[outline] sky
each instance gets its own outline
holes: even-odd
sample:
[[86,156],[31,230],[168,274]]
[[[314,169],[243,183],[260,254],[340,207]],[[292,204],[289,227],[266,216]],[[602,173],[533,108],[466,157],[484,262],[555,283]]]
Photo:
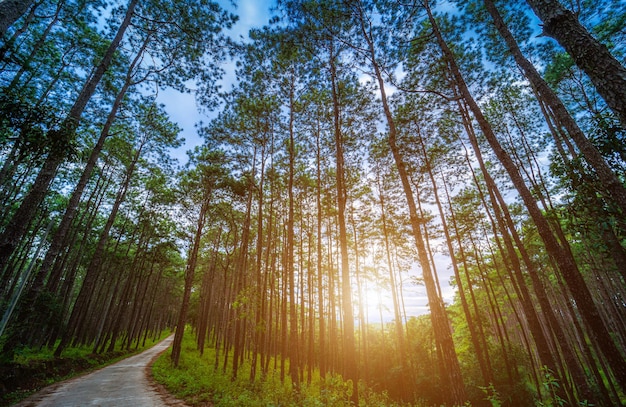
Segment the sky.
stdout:
[[[185,139],[184,145],[172,152],[172,156],[178,159],[182,166],[188,161],[186,152],[201,144],[202,140],[197,134],[195,124],[201,121],[208,122],[212,115],[199,113],[193,94],[184,94],[172,89],[160,90],[158,101],[164,104],[172,120],[182,128],[181,136]],[[271,7],[275,4],[275,0],[239,0],[236,8],[227,0],[219,0],[218,3],[225,9],[239,16],[239,20],[229,32],[234,39],[247,39],[250,28],[259,28],[268,23],[271,15]],[[418,316],[428,312],[426,292],[424,285],[418,286],[411,282],[412,278],[421,276],[421,272],[415,264],[408,272],[403,272],[403,281],[404,303],[407,316]],[[383,320],[390,323],[394,318],[391,294],[388,290],[384,290],[371,286],[366,293],[368,306],[367,311],[369,323],[380,323],[379,309],[382,305]],[[444,255],[438,253],[434,256],[445,303],[452,303],[455,290],[449,283],[452,273],[449,259]],[[236,81],[233,62],[225,65],[226,73],[221,85],[224,90],[229,90]]]
[[[188,161],[186,152],[201,144],[202,140],[197,134],[195,124],[201,121],[208,122],[211,118],[210,113],[200,114],[193,94],[184,94],[172,89],[162,89],[157,100],[165,105],[172,121],[176,122],[182,129],[181,135],[185,140],[184,145],[172,152],[172,156],[178,159],[182,166]],[[229,0],[220,0],[216,1],[227,11],[239,16],[239,21],[227,32],[234,40],[247,39],[250,29],[266,25],[269,21],[271,13],[270,8],[275,4],[275,0],[235,0],[238,5],[234,6]],[[223,90],[229,90],[235,82],[234,63],[229,63],[224,66],[226,73],[221,84]]]

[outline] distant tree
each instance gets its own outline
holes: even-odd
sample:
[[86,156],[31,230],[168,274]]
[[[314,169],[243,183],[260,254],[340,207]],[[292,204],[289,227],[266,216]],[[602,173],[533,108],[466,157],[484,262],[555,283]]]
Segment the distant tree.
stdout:
[[219,151],[212,151],[206,148],[196,148],[188,165],[189,170],[183,174],[182,191],[186,196],[192,198],[192,206],[198,206],[195,229],[191,246],[188,254],[185,275],[185,282],[182,301],[177,322],[174,341],[172,348],[171,358],[174,366],[178,366],[180,356],[182,340],[187,320],[191,291],[193,287],[196,267],[198,261],[200,245],[215,190],[225,184],[225,177],[228,175],[224,167],[224,155]]

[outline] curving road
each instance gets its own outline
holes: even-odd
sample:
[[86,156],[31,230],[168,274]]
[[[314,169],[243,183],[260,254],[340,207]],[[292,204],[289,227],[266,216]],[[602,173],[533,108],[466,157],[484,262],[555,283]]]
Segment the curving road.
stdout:
[[168,348],[173,340],[172,335],[146,351],[86,375],[53,385],[46,388],[16,405],[21,407],[42,406],[67,407],[74,406],[102,406],[119,407],[123,406],[152,407],[163,407],[183,404],[174,400],[168,401],[167,395],[161,395],[153,384],[148,380],[146,372],[148,366],[153,359]]

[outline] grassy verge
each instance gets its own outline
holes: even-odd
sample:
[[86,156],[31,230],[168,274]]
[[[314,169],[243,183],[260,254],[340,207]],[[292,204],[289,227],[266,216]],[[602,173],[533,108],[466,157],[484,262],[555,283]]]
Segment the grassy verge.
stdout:
[[170,332],[165,332],[156,340],[149,338],[144,346],[134,347],[129,350],[121,350],[100,354],[94,354],[91,347],[83,347],[69,348],[65,350],[62,357],[54,358],[53,349],[44,348],[40,349],[21,349],[15,356],[12,362],[0,365],[0,406],[9,406],[22,400],[46,386],[98,369],[138,353],[149,348],[167,336]]
[[[259,373],[257,378],[253,383],[249,379],[251,365],[243,364],[235,381],[231,379],[231,371],[223,372],[221,367],[216,371],[214,367],[215,349],[206,349],[202,357],[197,350],[193,336],[187,332],[184,338],[179,366],[174,369],[170,360],[171,350],[167,351],[156,360],[152,367],[153,380],[164,385],[168,391],[191,406],[212,406],[221,407],[244,406],[249,407],[286,406],[320,407],[324,406],[335,407],[346,407],[350,405],[348,401],[350,386],[338,376],[329,376],[323,381],[319,379],[319,373],[310,385],[302,384],[300,392],[294,392],[290,380],[286,377],[284,383],[280,381],[279,371],[270,371],[262,380]],[[362,389],[360,406],[398,406],[386,396]]]

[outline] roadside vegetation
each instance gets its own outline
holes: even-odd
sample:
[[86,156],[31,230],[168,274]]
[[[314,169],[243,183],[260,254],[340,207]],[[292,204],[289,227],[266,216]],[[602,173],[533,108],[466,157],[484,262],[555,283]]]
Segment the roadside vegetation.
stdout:
[[[173,367],[171,360],[171,348],[160,356],[152,366],[152,374],[155,381],[164,385],[168,392],[192,406],[211,406],[222,407],[245,406],[253,407],[258,406],[320,406],[335,407],[350,406],[351,383],[343,380],[340,375],[327,375],[325,381],[321,380],[318,369],[313,374],[310,383],[301,383],[299,392],[294,391],[294,386],[289,376],[285,376],[284,381],[280,380],[280,368],[270,369],[265,377],[258,375],[254,381],[249,381],[251,366],[248,360],[240,368],[240,373],[234,380],[229,373],[220,367],[215,368],[215,348],[208,348],[201,354],[197,350],[195,337],[188,332],[184,337],[178,367]],[[369,389],[361,388],[359,393],[363,395],[360,405],[373,407],[378,406],[399,406],[403,405],[392,401],[385,393],[379,394]],[[273,357],[270,364],[276,366]]]
[[[339,374],[328,374],[322,381],[318,369],[314,370],[310,380],[300,384],[299,391],[295,391],[293,383],[287,374],[281,382],[279,361],[271,357],[270,366],[274,366],[265,376],[257,375],[254,380],[250,380],[251,365],[247,360],[240,368],[240,373],[235,379],[220,365],[215,367],[216,350],[210,346],[200,353],[197,347],[197,336],[191,334],[188,329],[182,343],[182,352],[177,366],[173,366],[171,358],[172,348],[170,348],[155,360],[151,368],[152,379],[164,386],[167,391],[190,406],[241,407],[265,407],[269,406],[296,407],[344,407],[353,406],[350,401],[352,385],[350,381],[345,381]],[[362,396],[359,400],[359,407],[423,407],[432,405],[425,400],[420,400],[413,403],[403,403],[392,400],[387,391],[377,392],[360,380],[358,387]],[[530,398],[526,400],[528,406],[553,407],[569,405],[559,396],[560,383],[551,371],[544,367],[542,373],[541,385],[545,392],[545,396],[542,400]],[[469,407],[486,404],[492,407],[501,407],[510,402],[509,396],[500,394],[493,384],[476,387],[483,397],[475,395],[475,399],[481,399],[477,404],[468,401],[462,406]],[[578,406],[594,406],[592,402],[582,401]],[[228,360],[232,359],[232,352],[229,351]],[[219,360],[223,360],[224,356],[217,355]],[[287,362],[286,371],[290,368]]]

